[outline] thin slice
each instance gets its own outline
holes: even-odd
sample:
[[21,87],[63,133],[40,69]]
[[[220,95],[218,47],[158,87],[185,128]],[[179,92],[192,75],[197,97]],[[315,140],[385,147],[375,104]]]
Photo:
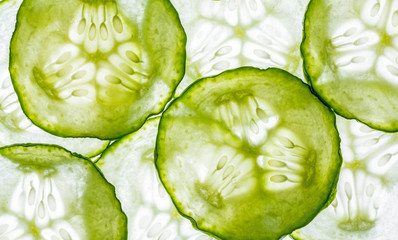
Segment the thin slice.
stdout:
[[43,239],[48,240],[58,239],[67,240],[106,239],[119,240],[126,239],[127,220],[115,195],[114,187],[108,183],[90,160],[82,158],[54,145],[17,145],[13,146],[0,148],[0,183],[1,187],[0,196],[0,239],[27,239],[36,240]]
[[97,155],[105,149],[110,141],[101,141],[97,139],[71,138],[65,138],[57,137],[42,130],[34,125],[24,114],[18,101],[18,98],[13,88],[8,68],[9,62],[9,49],[10,41],[15,27],[17,11],[23,0],[8,0],[0,4],[0,92],[0,146],[4,146],[19,143],[41,143],[56,144],[87,157],[91,157]]
[[339,138],[335,126],[334,114],[315,97],[301,80],[280,69],[263,70],[247,67],[224,72],[217,76],[199,80],[185,91],[180,97],[173,101],[161,118],[157,140],[155,161],[160,178],[180,212],[191,219],[198,228],[223,239],[277,239],[310,222],[320,210],[328,205],[334,191],[341,163],[339,152]]
[[398,237],[398,221],[396,217],[398,213],[398,179],[397,175],[398,167],[398,133],[388,133],[375,130],[355,121],[338,118],[338,128],[342,138],[341,146],[344,162],[338,185],[336,198],[332,204],[322,212],[307,226],[294,232],[293,236],[297,239],[313,240],[317,239],[328,240],[392,240]]
[[187,86],[197,79],[214,75],[226,70],[243,66],[252,66],[261,68],[274,67],[282,68],[303,79],[302,62],[299,49],[302,38],[302,24],[305,10],[309,0],[229,0],[218,1],[210,0],[171,0],[179,13],[183,25],[188,37],[187,48],[187,72],[176,93],[180,94]]
[[398,114],[396,114],[398,106],[398,2],[391,0],[313,0],[309,4],[305,19],[304,37],[301,48],[304,61],[304,67],[313,88],[320,96],[326,102],[339,114],[347,118],[355,118],[373,128],[388,131],[398,131]]
[[179,215],[159,180],[154,163],[154,159],[153,155],[154,151],[156,136],[158,128],[159,118],[155,118],[147,121],[139,131],[126,136],[112,144],[103,154],[97,163],[107,179],[115,186],[117,195],[121,202],[122,207],[128,218],[128,239],[133,240],[208,240],[213,239],[194,229],[188,220]]
[[11,43],[10,52],[10,70],[13,83],[25,114],[38,126],[56,135],[67,137],[95,137],[103,139],[114,139],[138,129],[149,115],[159,113],[170,98],[184,73],[185,61],[185,47],[186,37],[176,12],[168,0],[132,0],[124,1],[104,0],[82,1],[77,0],[50,2],[46,0],[25,0],[19,9],[16,27]]

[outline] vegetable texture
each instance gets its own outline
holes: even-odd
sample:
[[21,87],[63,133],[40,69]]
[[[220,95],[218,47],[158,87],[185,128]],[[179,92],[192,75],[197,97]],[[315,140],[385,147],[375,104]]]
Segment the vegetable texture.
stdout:
[[398,107],[398,54],[397,47],[398,19],[396,1],[385,0],[387,1],[371,0],[362,1],[354,0],[311,0],[305,18],[305,24],[304,39],[301,47],[304,61],[304,67],[309,80],[317,94],[338,113],[347,118],[354,118],[374,128],[387,131],[398,131],[398,114],[394,114]]
[[159,120],[159,116],[158,118],[148,120],[139,131],[128,135],[112,144],[104,153],[99,160],[97,164],[103,172],[106,178],[115,186],[117,195],[121,202],[122,207],[128,218],[128,239],[133,240],[147,240],[151,239],[176,240],[210,240],[211,238],[193,228],[189,221],[184,218],[178,213],[159,180],[156,170],[153,156]]
[[[398,221],[395,216],[398,211],[397,177],[398,119],[398,2],[391,0],[100,0],[5,0],[0,5],[0,239],[89,240],[93,239],[168,240],[279,240],[284,238],[302,240],[396,240]],[[91,158],[95,163],[69,150]],[[53,143],[63,147],[35,143]]]
[[197,79],[221,73],[226,70],[244,66],[252,66],[260,68],[276,67],[286,70],[302,79],[303,79],[302,64],[299,48],[302,36],[304,14],[308,0],[230,0],[215,1],[211,0],[171,0],[179,13],[183,26],[187,33],[187,70],[182,83],[178,86],[177,94],[181,93],[186,87]]
[[24,114],[12,85],[8,69],[9,61],[9,46],[12,35],[15,28],[16,16],[19,7],[22,1],[20,0],[9,0],[0,3],[0,27],[1,31],[0,38],[0,146],[4,146],[19,143],[41,143],[56,144],[68,149],[88,157],[95,156],[104,150],[108,144],[108,141],[101,141],[97,139],[69,138],[65,138],[57,137],[42,130],[33,124]]
[[109,0],[67,1],[25,0],[18,11],[16,29],[12,38],[10,50],[10,71],[14,86],[25,114],[38,126],[56,135],[79,137],[96,137],[102,139],[114,139],[138,129],[149,115],[157,113],[161,111],[184,74],[185,58],[185,35],[176,12],[168,0],[115,1]]
[[65,240],[70,239],[117,240],[126,239],[126,217],[121,210],[120,202],[116,198],[113,186],[108,183],[90,160],[82,158],[54,145],[17,145],[13,146],[0,148],[0,180],[2,187],[0,193],[0,239],[61,239]]
[[388,133],[375,130],[355,121],[338,118],[338,129],[342,139],[341,146],[344,162],[338,185],[336,198],[329,207],[322,212],[307,226],[294,232],[293,236],[297,239],[313,240],[317,239],[328,240],[391,240],[396,239],[398,232],[396,227],[398,223],[396,216],[398,209],[397,203],[398,199],[398,178],[396,174],[398,167],[397,161],[398,133]]
[[318,100],[301,80],[280,69],[261,70],[247,67],[224,72],[218,76],[202,79],[195,83],[170,105],[161,118],[157,140],[155,161],[160,178],[180,212],[191,219],[196,227],[222,239],[277,239],[293,230],[310,222],[320,210],[328,205],[329,197],[333,195],[341,163],[339,152],[339,138],[335,126],[335,118],[331,111]]

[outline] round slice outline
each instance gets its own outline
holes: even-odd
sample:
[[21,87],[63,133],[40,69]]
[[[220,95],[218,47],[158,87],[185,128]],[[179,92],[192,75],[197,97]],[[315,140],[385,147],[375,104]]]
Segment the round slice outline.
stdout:
[[171,0],[180,15],[181,21],[188,35],[187,50],[187,71],[176,92],[176,96],[180,95],[185,88],[199,78],[208,77],[229,69],[245,66],[250,66],[262,68],[275,67],[282,68],[303,79],[302,63],[299,48],[302,38],[302,22],[308,0],[295,1],[294,3],[288,1],[240,0],[236,1],[232,0],[219,1],[205,0],[200,1],[188,0]]
[[[56,145],[44,144],[17,144],[0,148],[2,165],[7,174],[2,174],[0,180],[4,188],[0,196],[2,203],[0,219],[3,230],[1,236],[10,236],[11,238],[30,237],[34,239],[48,239],[55,237],[63,239],[127,239],[127,219],[116,196],[114,186],[109,183],[98,168],[91,160]],[[69,178],[75,174],[75,180],[87,183],[80,186],[78,182],[72,183]],[[17,174],[21,176],[17,179],[13,174]],[[76,198],[80,200],[75,202]]]
[[[313,221],[303,228],[291,233],[294,239],[323,239],[350,240],[359,239],[392,240],[397,236],[395,228],[396,222],[394,213],[398,211],[394,203],[398,199],[397,188],[398,179],[395,174],[398,167],[396,149],[398,142],[398,133],[390,133],[372,129],[366,125],[354,120],[349,120],[339,117],[336,122],[342,139],[341,146],[344,163],[338,185],[336,198],[331,205],[318,215]],[[328,223],[328,227],[324,228],[326,222]]]
[[[333,1],[311,0],[305,14],[303,40],[300,47],[303,59],[304,71],[305,76],[309,83],[320,98],[338,114],[348,119],[355,119],[371,127],[382,131],[393,132],[398,130],[398,118],[390,113],[395,111],[398,105],[398,99],[395,93],[398,89],[395,72],[396,64],[393,60],[397,53],[396,41],[395,4],[390,1],[377,1],[369,0],[362,2],[353,0],[346,2],[338,0]],[[324,10],[328,10],[323,14],[318,14]]]
[[[102,139],[115,139],[138,129],[149,116],[160,113],[171,98],[185,71],[185,50],[186,36],[179,19],[178,14],[168,0],[132,1],[76,1],[65,9],[59,4],[55,8],[45,1],[24,1],[18,13],[16,28],[11,43],[10,71],[13,84],[24,111],[34,124],[55,135],[66,137],[94,137]],[[27,53],[22,57],[19,49],[23,49],[29,44],[30,48],[43,50],[36,55]],[[37,18],[34,22],[27,20],[36,14],[49,16],[45,18]],[[45,29],[40,29],[52,17],[54,21]],[[32,40],[26,44],[23,40],[28,34]],[[51,47],[47,48],[39,44],[43,40]],[[61,12],[64,18],[58,17]],[[38,31],[31,30],[36,27]]]
[[[153,155],[158,126],[160,117],[148,119],[142,127],[137,131],[123,137],[112,144],[105,150],[96,164],[100,168],[104,175],[116,188],[116,193],[129,220],[128,225],[128,238],[140,240],[145,239],[149,240],[151,239],[210,240],[210,238],[192,227],[191,222],[180,216],[160,181],[155,167]],[[128,186],[132,181],[135,186]]]
[[[217,238],[236,239],[275,239],[287,234],[311,221],[319,211],[327,207],[334,198],[338,175],[341,164],[339,149],[339,138],[335,125],[334,114],[310,92],[309,87],[300,80],[283,70],[272,68],[265,70],[249,67],[244,67],[226,71],[216,76],[200,79],[185,90],[183,94],[174,100],[162,115],[156,145],[155,162],[161,181],[181,214],[191,220],[195,227]],[[284,202],[292,199],[282,197],[288,192],[300,195],[295,190],[309,188],[314,176],[319,179],[321,167],[304,174],[306,178],[295,178],[294,171],[300,172],[300,162],[283,162],[283,159],[275,159],[259,158],[254,148],[260,149],[263,142],[242,133],[230,127],[227,122],[215,121],[218,111],[214,106],[205,107],[205,101],[214,103],[215,96],[224,95],[218,103],[233,99],[237,105],[246,101],[241,99],[246,97],[244,83],[238,83],[238,79],[242,81],[252,81],[251,91],[255,91],[264,86],[255,83],[260,77],[274,79],[276,83],[270,85],[279,90],[280,78],[286,77],[287,91],[294,92],[288,88],[293,85],[300,89],[306,89],[304,95],[315,101],[316,109],[320,108],[327,126],[331,141],[323,144],[332,148],[327,164],[331,164],[326,193],[320,193],[318,189],[310,194],[311,198],[305,200],[316,206],[314,212],[306,213],[293,207],[288,209],[295,212],[295,216],[278,225],[277,219],[282,219],[285,213],[268,211],[268,216],[275,216],[270,219],[257,213],[252,207],[265,199],[255,196],[259,192],[269,192],[268,201],[278,200]],[[312,151],[314,146],[307,142],[308,135],[297,136],[298,132],[303,133],[298,127],[305,128],[310,124],[294,125],[296,129],[292,132],[283,122],[278,125],[272,119],[272,106],[260,101],[260,97],[255,94],[258,108],[270,115],[268,123],[262,126],[267,131],[277,125],[282,129],[269,132],[269,145],[283,147],[299,159],[315,156]],[[247,148],[247,155],[256,157],[244,159],[242,146]],[[313,196],[314,192],[324,196],[318,203]],[[211,156],[217,147],[221,145],[218,157]],[[222,80],[232,82],[230,87],[226,85],[220,88]],[[265,203],[257,208],[277,206],[272,203]],[[250,180],[250,173],[259,178]],[[240,148],[241,154],[231,153],[239,151],[233,147]],[[308,212],[308,205],[301,208]],[[315,162],[310,161],[304,164],[311,165]],[[294,223],[287,221],[301,219]],[[190,137],[182,137],[189,132]],[[217,182],[216,178],[226,180]],[[237,93],[228,95],[228,91]],[[308,144],[301,147],[299,143]],[[231,207],[239,203],[239,207]],[[311,119],[307,115],[304,119]]]
[[87,157],[92,157],[97,155],[103,151],[108,145],[109,141],[101,141],[97,139],[79,138],[63,138],[54,136],[33,125],[23,112],[18,101],[18,98],[13,88],[8,68],[9,62],[9,45],[15,25],[17,11],[22,1],[18,0],[7,0],[0,3],[0,28],[2,31],[0,49],[0,122],[0,132],[2,132],[0,139],[0,146],[28,143],[40,143],[55,144]]

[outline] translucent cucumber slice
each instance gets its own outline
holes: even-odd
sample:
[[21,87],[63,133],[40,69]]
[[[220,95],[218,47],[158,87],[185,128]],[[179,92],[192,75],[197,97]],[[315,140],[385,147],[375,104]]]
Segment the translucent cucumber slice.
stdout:
[[374,130],[361,123],[355,121],[338,118],[337,124],[341,139],[341,148],[344,162],[338,185],[336,198],[328,208],[323,211],[307,226],[294,232],[293,236],[297,239],[314,240],[355,240],[359,239],[368,240],[393,240],[398,238],[398,221],[397,217],[398,211],[398,175],[398,133],[390,133]]
[[261,68],[276,67],[284,69],[303,79],[302,62],[299,49],[302,38],[302,24],[306,6],[310,0],[225,0],[221,1],[207,0],[171,0],[179,13],[188,37],[187,48],[187,72],[177,90],[178,95],[190,84],[197,79],[220,73],[225,70],[245,66],[253,66]]
[[127,220],[115,195],[114,187],[108,183],[90,160],[82,158],[54,145],[15,145],[13,146],[0,148],[0,239],[41,240],[71,240],[106,239],[113,240],[126,239]]
[[186,37],[176,12],[168,0],[130,0],[124,1],[104,0],[59,2],[55,4],[46,0],[25,0],[19,9],[16,27],[11,43],[10,52],[10,70],[13,83],[24,111],[33,123],[54,134],[65,137],[97,137],[103,139],[114,139],[138,129],[149,115],[160,112],[173,93],[175,88],[184,74]]
[[347,118],[354,118],[374,128],[387,131],[398,131],[398,115],[394,114],[398,108],[398,11],[398,2],[390,0],[381,1],[377,0],[313,0],[309,4],[304,23],[305,27],[304,37],[301,48],[304,61],[305,72],[314,89],[321,97],[326,102],[338,113]]
[[175,208],[159,180],[154,163],[154,152],[156,136],[158,128],[159,118],[155,118],[147,121],[140,130],[124,137],[111,145],[103,154],[97,163],[107,179],[115,186],[117,195],[121,202],[122,207],[128,218],[128,239],[133,240],[153,240],[157,239],[166,240],[210,240],[212,238],[194,229],[188,220],[182,217]]
[[306,224],[313,219],[318,212],[329,204],[334,192],[341,163],[339,152],[339,138],[335,126],[334,114],[315,97],[301,80],[280,69],[261,70],[254,68],[246,67],[224,72],[217,76],[200,80],[189,87],[180,97],[173,101],[161,118],[157,140],[155,161],[160,178],[179,211],[190,219],[196,227],[222,239],[277,239]]
[[9,61],[9,46],[11,37],[15,27],[16,17],[17,12],[22,0],[9,0],[0,3],[0,90],[0,146],[9,145],[19,143],[43,143],[56,144],[75,152],[83,155],[89,157],[96,155],[103,151],[109,143],[108,141],[101,141],[97,139],[69,138],[60,138],[46,132],[35,126],[24,114],[18,101],[18,98],[13,88],[8,69]]

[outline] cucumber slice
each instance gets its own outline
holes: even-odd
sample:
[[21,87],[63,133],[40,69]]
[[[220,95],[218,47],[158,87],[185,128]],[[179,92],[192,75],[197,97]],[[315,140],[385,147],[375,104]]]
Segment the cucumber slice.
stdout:
[[398,114],[393,114],[398,108],[398,44],[397,40],[398,26],[397,3],[393,1],[367,0],[362,1],[356,0],[312,0],[309,4],[304,23],[305,27],[304,37],[301,48],[306,72],[314,90],[339,114],[347,118],[355,118],[373,128],[388,131],[398,131]]
[[19,9],[16,27],[11,43],[10,52],[10,70],[13,83],[24,111],[33,123],[54,134],[65,137],[96,137],[102,139],[114,139],[138,129],[149,115],[160,112],[184,74],[186,37],[176,12],[168,0],[154,0],[122,1],[106,0],[55,2],[44,0],[25,0]]
[[88,159],[82,158],[54,145],[16,145],[0,148],[0,182],[1,186],[0,197],[0,239],[47,240],[107,239],[111,240],[126,239],[126,217],[121,209],[120,203],[115,196],[114,187],[107,182],[92,162]]
[[147,121],[140,130],[124,137],[111,145],[103,154],[97,163],[107,179],[115,186],[117,195],[121,202],[122,207],[128,218],[128,239],[133,240],[147,240],[151,239],[174,240],[206,240],[213,239],[193,229],[189,221],[179,215],[159,180],[154,163],[154,159],[153,154],[155,145],[155,141],[158,128],[159,118],[155,118]]
[[293,236],[297,239],[313,240],[317,239],[328,240],[393,240],[398,238],[398,221],[396,217],[398,212],[398,175],[398,133],[388,133],[371,129],[365,125],[352,120],[346,120],[339,117],[337,123],[341,138],[341,148],[344,161],[338,185],[336,198],[330,206],[322,212],[307,226],[294,232]]
[[309,0],[298,0],[294,1],[288,0],[244,0],[240,1],[228,0],[223,1],[205,0],[171,0],[179,13],[183,25],[187,33],[188,38],[187,47],[187,72],[177,90],[178,95],[192,82],[200,78],[217,74],[225,70],[245,66],[252,66],[261,68],[274,67],[282,68],[303,79],[302,62],[299,49],[302,38],[302,24],[305,10]]
[[329,204],[329,198],[333,196],[341,163],[339,152],[339,138],[335,126],[335,115],[311,93],[307,85],[299,79],[280,69],[261,70],[254,68],[246,67],[224,72],[217,76],[203,79],[190,86],[180,97],[173,101],[161,118],[157,140],[155,161],[160,178],[179,211],[190,219],[196,227],[222,239],[277,239],[310,222],[320,210]]
[[89,157],[95,156],[104,150],[110,141],[101,141],[97,139],[69,138],[63,138],[57,137],[46,132],[35,126],[24,114],[21,108],[16,94],[13,89],[8,69],[9,61],[9,45],[15,25],[17,12],[22,0],[8,0],[0,3],[0,92],[0,146],[9,145],[19,143],[49,143],[59,145],[72,151],[83,155]]

